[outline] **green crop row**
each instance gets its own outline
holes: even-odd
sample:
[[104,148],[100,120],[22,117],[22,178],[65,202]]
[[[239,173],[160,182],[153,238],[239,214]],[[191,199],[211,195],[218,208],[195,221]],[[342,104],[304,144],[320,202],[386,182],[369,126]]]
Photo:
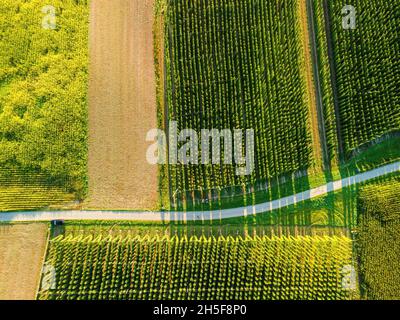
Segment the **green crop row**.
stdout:
[[126,237],[60,236],[50,241],[46,264],[54,268],[56,280],[48,291],[42,290],[39,294],[39,299],[182,299],[186,300],[233,299],[349,299],[349,292],[343,286],[343,268],[351,264],[352,248],[351,241],[345,237],[222,237],[152,237],[146,236]]

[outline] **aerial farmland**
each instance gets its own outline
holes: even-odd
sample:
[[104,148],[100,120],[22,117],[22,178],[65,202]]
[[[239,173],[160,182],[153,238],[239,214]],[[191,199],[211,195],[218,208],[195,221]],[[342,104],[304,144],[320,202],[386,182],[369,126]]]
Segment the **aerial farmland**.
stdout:
[[1,0],[0,13],[0,300],[81,300],[222,301],[313,300],[400,300],[400,201],[400,95],[399,0]]

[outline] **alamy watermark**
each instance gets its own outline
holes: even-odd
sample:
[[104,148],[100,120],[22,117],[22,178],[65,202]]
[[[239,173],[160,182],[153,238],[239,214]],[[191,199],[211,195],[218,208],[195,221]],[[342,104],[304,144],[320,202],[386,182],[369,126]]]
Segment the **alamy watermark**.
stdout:
[[[146,138],[146,142],[154,142],[148,149],[146,156],[148,163],[154,165],[158,164],[183,165],[196,165],[200,164],[207,165],[211,164],[216,165],[222,164],[227,165],[236,165],[235,173],[239,176],[247,176],[252,174],[255,168],[254,161],[254,154],[255,136],[253,128],[245,130],[237,129],[232,130],[228,129],[219,130],[215,129],[205,129],[201,130],[200,135],[194,129],[184,129],[178,132],[178,123],[170,120],[169,125],[168,139],[166,132],[160,129],[153,129],[148,132]],[[223,143],[223,152],[222,149],[222,141]]]

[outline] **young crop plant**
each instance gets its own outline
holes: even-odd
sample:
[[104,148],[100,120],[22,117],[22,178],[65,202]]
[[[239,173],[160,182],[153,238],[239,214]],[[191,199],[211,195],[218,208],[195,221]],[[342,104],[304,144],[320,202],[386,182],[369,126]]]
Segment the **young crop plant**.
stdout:
[[[337,89],[337,101],[339,110],[340,138],[342,140],[345,157],[351,156],[356,149],[387,134],[398,133],[400,128],[400,95],[398,89],[400,85],[400,69],[399,64],[400,56],[399,31],[400,17],[398,13],[400,9],[400,2],[396,0],[373,0],[369,1],[357,0],[334,0],[325,2],[329,15],[330,33],[333,49],[333,63]],[[355,27],[347,29],[343,27],[343,20],[345,16],[341,13],[345,6],[352,6],[355,11]],[[320,10],[319,17],[323,14]]]
[[177,122],[179,131],[190,127],[198,132],[202,129],[253,129],[255,133],[255,170],[251,176],[243,177],[236,175],[234,165],[225,165],[222,157],[219,165],[169,165],[171,193],[181,194],[187,191],[187,195],[195,199],[205,199],[211,191],[256,184],[270,178],[305,170],[314,164],[311,144],[309,104],[306,92],[306,82],[304,74],[304,51],[302,47],[298,0],[214,0],[194,1],[172,0],[167,2],[165,20],[167,96],[166,117]]
[[342,236],[336,237],[244,237],[192,237],[126,236],[77,236],[69,235],[56,237],[50,241],[46,264],[53,266],[56,276],[56,282],[52,289],[39,291],[38,299],[88,299],[92,300],[111,299],[146,300],[166,299],[193,300],[222,300],[243,299],[247,300],[350,299],[350,291],[343,286],[343,269],[351,265],[352,255],[351,239]]

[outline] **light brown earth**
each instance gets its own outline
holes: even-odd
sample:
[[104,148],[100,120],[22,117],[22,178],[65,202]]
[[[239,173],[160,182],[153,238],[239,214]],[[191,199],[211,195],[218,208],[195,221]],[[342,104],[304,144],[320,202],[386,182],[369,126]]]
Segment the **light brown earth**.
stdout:
[[154,0],[91,0],[90,15],[89,40],[90,47],[89,52],[90,59],[89,74],[89,192],[88,207],[102,209],[155,209],[158,203],[158,168],[149,164],[146,159],[146,151],[150,144],[145,140],[148,130],[157,128],[156,88],[153,46]]
[[40,279],[42,265],[46,249],[47,235],[48,228],[46,224],[22,224],[20,225],[0,225],[0,300],[31,300],[35,299],[36,291],[38,287]]
[[304,69],[306,80],[307,95],[310,111],[310,123],[312,135],[313,154],[316,162],[316,169],[319,171],[323,169],[323,158],[319,126],[318,121],[318,114],[316,96],[316,92],[314,82],[312,61],[310,39],[307,13],[306,0],[299,0],[299,16],[304,54]]

